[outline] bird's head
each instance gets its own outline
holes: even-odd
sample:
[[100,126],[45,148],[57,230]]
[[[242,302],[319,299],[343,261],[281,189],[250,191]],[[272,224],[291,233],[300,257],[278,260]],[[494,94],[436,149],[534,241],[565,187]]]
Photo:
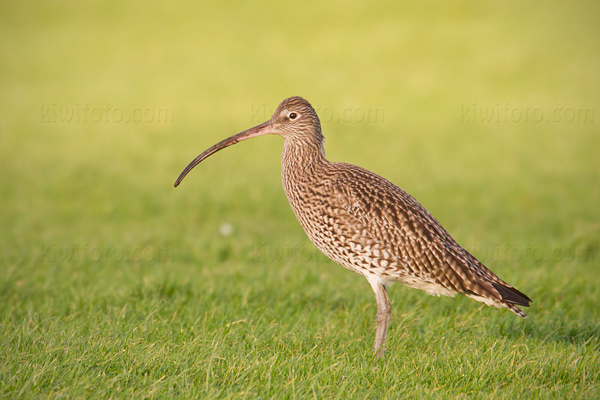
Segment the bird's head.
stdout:
[[272,131],[271,133],[276,134],[286,139],[290,138],[308,140],[313,139],[322,140],[321,128],[319,119],[314,109],[308,101],[303,98],[298,96],[294,96],[286,99],[279,105],[269,121]]

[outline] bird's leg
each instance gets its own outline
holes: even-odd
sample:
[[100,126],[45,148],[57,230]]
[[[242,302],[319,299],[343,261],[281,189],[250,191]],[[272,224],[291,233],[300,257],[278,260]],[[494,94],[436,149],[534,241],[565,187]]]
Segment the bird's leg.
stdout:
[[377,359],[380,358],[384,355],[384,345],[386,338],[389,323],[391,316],[391,309],[392,307],[385,286],[377,280],[373,279],[369,279],[369,281],[375,294],[377,305],[377,310],[376,319],[377,325],[374,346],[374,354]]

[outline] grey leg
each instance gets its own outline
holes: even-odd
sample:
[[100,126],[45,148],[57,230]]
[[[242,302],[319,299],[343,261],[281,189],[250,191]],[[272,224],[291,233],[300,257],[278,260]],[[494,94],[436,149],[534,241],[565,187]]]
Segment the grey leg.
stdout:
[[389,323],[391,316],[391,309],[392,307],[385,286],[377,280],[373,279],[369,279],[369,281],[375,294],[377,305],[377,309],[376,320],[377,324],[374,348],[374,354],[378,360],[380,358],[384,355],[384,345],[386,338]]

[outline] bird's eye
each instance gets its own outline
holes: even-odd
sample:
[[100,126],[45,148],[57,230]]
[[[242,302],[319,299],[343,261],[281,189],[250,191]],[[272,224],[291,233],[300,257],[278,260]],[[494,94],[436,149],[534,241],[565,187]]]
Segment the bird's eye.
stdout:
[[296,115],[298,114],[293,112],[289,114],[289,118],[292,120],[297,118],[298,115]]

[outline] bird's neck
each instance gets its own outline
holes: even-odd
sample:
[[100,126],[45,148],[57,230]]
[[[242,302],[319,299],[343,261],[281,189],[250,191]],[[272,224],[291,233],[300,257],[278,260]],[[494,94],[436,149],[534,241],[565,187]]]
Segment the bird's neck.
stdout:
[[292,176],[303,177],[308,177],[319,171],[322,167],[328,163],[322,142],[296,141],[292,139],[286,139],[283,147],[282,160],[282,173]]
[[328,162],[325,156],[325,150],[322,142],[297,141],[290,139],[286,139],[283,147],[282,162],[284,167],[288,166],[301,171],[307,168],[312,169]]

